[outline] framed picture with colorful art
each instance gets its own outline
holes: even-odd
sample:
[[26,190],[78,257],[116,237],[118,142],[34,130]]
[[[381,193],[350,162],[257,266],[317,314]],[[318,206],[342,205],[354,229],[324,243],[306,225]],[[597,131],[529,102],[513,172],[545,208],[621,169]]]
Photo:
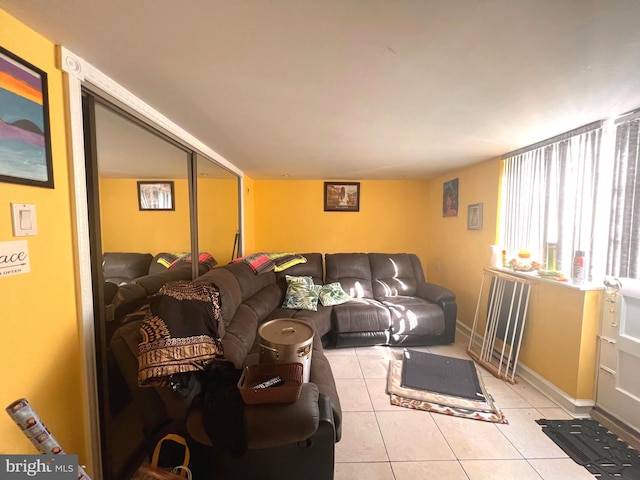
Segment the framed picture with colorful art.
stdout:
[[46,72],[29,63],[0,46],[0,181],[49,188],[54,188],[49,121],[49,108]]
[[458,180],[457,178],[443,183],[443,217],[451,217],[458,216]]

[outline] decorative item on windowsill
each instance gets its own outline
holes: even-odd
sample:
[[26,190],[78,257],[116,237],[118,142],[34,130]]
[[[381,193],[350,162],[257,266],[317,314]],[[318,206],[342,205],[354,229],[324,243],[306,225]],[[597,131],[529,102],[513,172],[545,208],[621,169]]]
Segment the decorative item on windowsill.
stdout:
[[546,248],[546,263],[543,268],[539,269],[537,273],[539,277],[556,281],[563,282],[567,282],[568,280],[561,271],[557,271],[557,265],[556,261],[557,255],[557,243],[547,243]]
[[522,272],[531,272],[539,269],[541,265],[539,262],[531,260],[531,252],[527,249],[524,248],[519,250],[518,254],[518,258],[514,258],[510,260],[508,267],[515,271]]

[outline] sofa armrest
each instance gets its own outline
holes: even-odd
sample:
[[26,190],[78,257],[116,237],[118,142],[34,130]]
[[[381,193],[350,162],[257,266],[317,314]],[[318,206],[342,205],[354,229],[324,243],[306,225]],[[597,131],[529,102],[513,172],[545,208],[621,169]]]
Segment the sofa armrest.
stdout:
[[456,297],[454,292],[446,288],[432,283],[425,282],[419,284],[416,292],[419,297],[436,304],[443,310],[444,314],[445,327],[441,339],[441,343],[453,343],[455,340],[455,333],[457,317],[457,308]]
[[275,447],[297,442],[303,441],[312,436],[318,428],[320,417],[318,398],[319,393],[317,385],[310,383],[303,384],[300,397],[295,403],[286,404],[244,405],[244,423],[248,448],[264,448]]
[[[329,399],[324,395],[319,394],[318,387],[312,383],[304,383],[299,398],[295,403],[282,404],[244,405],[242,413],[246,446],[251,449],[257,449],[277,447],[304,441],[313,436],[322,421],[323,426],[330,425],[333,431],[333,415]],[[197,408],[193,409],[187,419],[187,430],[192,438],[199,443],[210,446],[215,444],[206,432],[203,408],[200,404]],[[226,445],[217,445],[222,448]]]
[[439,304],[450,301],[455,301],[456,297],[453,291],[441,286],[432,283],[424,282],[417,285],[417,295],[422,298],[430,302]]
[[335,442],[339,442],[339,437],[335,433],[336,429],[332,405],[331,401],[327,395],[320,393],[318,397],[319,417],[319,423],[321,427],[331,429],[334,433],[332,436]]

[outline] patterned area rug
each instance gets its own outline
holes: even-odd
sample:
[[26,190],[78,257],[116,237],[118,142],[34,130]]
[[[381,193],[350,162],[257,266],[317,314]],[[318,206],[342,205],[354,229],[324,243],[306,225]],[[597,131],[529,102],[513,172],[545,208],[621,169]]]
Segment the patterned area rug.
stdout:
[[640,453],[631,447],[596,421],[591,419],[553,420],[540,419],[535,421],[541,426],[544,433],[550,438],[568,455],[577,463],[583,466],[597,478],[614,478],[622,480],[640,480]]
[[[402,386],[402,374],[403,360],[398,360],[390,360],[387,388],[387,392],[390,396],[391,404],[407,408],[421,410],[472,419],[504,424],[508,422],[501,410],[496,406],[492,398],[487,392],[481,377],[475,369],[469,375],[475,374],[483,396],[483,400],[475,400],[419,389],[406,388]],[[456,377],[451,375],[454,382]]]

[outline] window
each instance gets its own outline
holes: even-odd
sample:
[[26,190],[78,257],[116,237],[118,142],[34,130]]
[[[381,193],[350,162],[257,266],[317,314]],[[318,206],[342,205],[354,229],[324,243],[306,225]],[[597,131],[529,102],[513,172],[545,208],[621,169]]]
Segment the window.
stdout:
[[597,122],[505,156],[500,241],[511,257],[515,255],[519,249],[526,248],[532,252],[532,257],[543,263],[547,244],[552,243],[557,245],[556,269],[569,274],[574,250],[584,250],[587,254],[587,267],[594,264],[590,259],[590,254],[593,250],[594,215],[597,198],[597,184],[600,166],[600,149],[602,137],[602,122]]
[[605,276],[640,278],[640,111],[622,116],[614,122],[599,121],[518,151],[505,155],[500,233],[500,241],[512,259],[522,247],[529,249],[534,259],[544,263],[547,244],[553,243],[557,245],[556,269],[570,276],[573,253],[577,250],[584,251],[587,262],[586,279],[598,282]]
[[640,278],[640,188],[639,141],[640,113],[637,112],[623,117],[616,122],[614,165],[612,187],[611,214],[609,229],[608,249],[606,273],[616,277]]

